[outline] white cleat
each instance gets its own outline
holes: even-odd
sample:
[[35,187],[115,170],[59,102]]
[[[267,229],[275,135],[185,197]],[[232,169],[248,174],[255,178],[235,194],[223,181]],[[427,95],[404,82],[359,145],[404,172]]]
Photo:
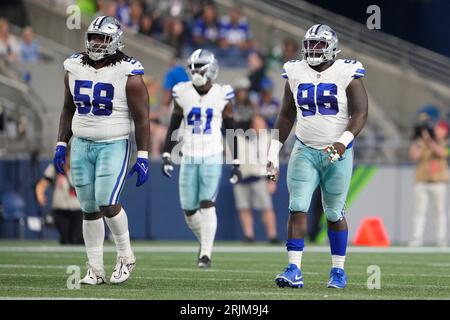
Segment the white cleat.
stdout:
[[86,276],[78,282],[81,284],[94,285],[100,285],[106,283],[106,278],[105,271],[102,269],[96,269],[87,263],[88,270]]
[[118,256],[116,265],[110,279],[110,283],[114,284],[118,284],[123,282],[127,280],[129,277],[135,266],[136,259],[134,256],[128,257],[124,257]]

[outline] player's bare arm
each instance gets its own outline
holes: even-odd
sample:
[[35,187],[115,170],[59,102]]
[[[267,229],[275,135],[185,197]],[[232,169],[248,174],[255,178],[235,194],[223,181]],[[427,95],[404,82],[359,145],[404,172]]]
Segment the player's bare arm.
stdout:
[[296,107],[293,95],[288,81],[286,81],[284,91],[283,99],[281,109],[276,121],[275,129],[278,134],[278,139],[273,133],[269,151],[267,168],[268,178],[273,181],[276,181],[278,174],[279,163],[278,156],[280,150],[283,144],[288,138],[296,119]]
[[136,162],[128,175],[129,178],[136,172],[138,177],[137,179],[136,186],[140,186],[146,182],[148,178],[148,170],[149,164],[148,157],[149,143],[150,139],[149,134],[150,130],[149,115],[149,99],[147,89],[144,83],[141,75],[128,76],[126,87],[126,91],[128,107],[135,126],[135,137],[138,151]]
[[141,75],[137,75],[133,76],[129,76],[126,85],[126,92],[129,109],[134,122],[136,141],[138,150],[147,151],[149,150],[149,125],[150,127],[149,118],[149,99],[147,90]]
[[[233,152],[233,168],[230,177],[230,182],[234,184],[240,181],[242,177],[239,167],[240,163],[238,157],[238,147],[237,136],[233,133],[233,139],[229,139],[227,142],[229,143],[231,152]],[[225,107],[222,113],[223,124],[225,129],[228,130],[230,129],[234,131],[236,129],[233,115],[233,105],[230,100]]]
[[66,73],[64,79],[65,88],[64,93],[64,102],[63,107],[60,118],[58,137],[58,141],[68,143],[72,135],[72,119],[76,109],[76,107],[73,101],[73,98],[69,88],[68,77],[68,73]]
[[175,100],[174,102],[174,108],[172,112],[170,123],[167,132],[163,152],[162,159],[163,157],[162,171],[165,176],[169,178],[171,177],[171,173],[173,170],[173,164],[171,158],[171,153],[176,144],[177,141],[172,139],[173,132],[180,127],[181,123],[183,119],[183,110]]
[[348,109],[350,118],[344,133],[338,141],[334,142],[331,148],[325,151],[330,152],[329,159],[333,162],[340,158],[344,154],[347,147],[360,132],[366,124],[368,115],[368,97],[363,83],[361,79],[353,79],[348,86],[346,90],[348,105]]
[[76,107],[73,101],[73,98],[69,88],[68,73],[66,73],[64,79],[65,88],[64,97],[64,102],[62,111],[60,117],[59,129],[58,134],[58,142],[56,147],[55,154],[53,161],[55,168],[59,173],[64,174],[65,170],[64,168],[66,161],[66,153],[67,145],[69,141],[73,134],[72,131],[72,119],[75,112]]
[[348,101],[348,105],[349,113],[351,117],[347,126],[346,130],[352,132],[355,138],[364,127],[367,121],[368,113],[368,99],[367,95],[362,79],[355,79],[351,81],[346,90],[347,97]]

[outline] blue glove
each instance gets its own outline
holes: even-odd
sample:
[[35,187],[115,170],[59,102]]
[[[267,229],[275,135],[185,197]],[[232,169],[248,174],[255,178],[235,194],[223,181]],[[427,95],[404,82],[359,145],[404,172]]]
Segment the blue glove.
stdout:
[[66,163],[66,146],[62,145],[57,145],[56,148],[54,157],[53,162],[55,168],[57,172],[61,174],[65,174],[64,167]]
[[136,184],[136,186],[139,186],[143,184],[147,181],[148,177],[149,162],[148,158],[142,158],[138,156],[136,162],[131,170],[128,175],[127,178],[129,178],[135,173],[133,172],[137,172],[138,176]]

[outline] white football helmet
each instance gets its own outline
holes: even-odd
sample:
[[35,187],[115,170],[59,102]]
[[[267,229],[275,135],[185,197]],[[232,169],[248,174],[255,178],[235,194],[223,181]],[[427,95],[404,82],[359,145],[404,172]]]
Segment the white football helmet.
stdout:
[[[86,32],[86,51],[90,59],[97,61],[102,59],[109,55],[116,54],[117,50],[121,50],[124,46],[123,41],[122,43],[123,33],[120,24],[114,17],[106,16],[99,16],[92,21],[88,28]],[[103,44],[99,44],[90,40],[92,35],[104,35],[104,40]]]
[[302,42],[302,47],[301,52],[303,59],[305,59],[309,65],[314,66],[318,65],[325,62],[335,59],[336,55],[340,52],[338,39],[336,33],[332,28],[327,25],[321,24],[316,24],[308,29]]
[[208,80],[213,80],[217,77],[219,69],[218,61],[216,59],[213,53],[207,50],[203,49],[196,49],[191,55],[188,60],[188,69],[191,75],[192,81],[193,84],[198,87],[202,86],[206,84]]

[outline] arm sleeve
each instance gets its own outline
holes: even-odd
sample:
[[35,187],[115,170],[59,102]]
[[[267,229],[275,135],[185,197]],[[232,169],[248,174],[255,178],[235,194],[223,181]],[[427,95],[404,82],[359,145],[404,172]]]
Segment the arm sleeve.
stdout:
[[[233,159],[238,159],[238,142],[237,135],[233,133],[233,139],[228,139],[227,143],[228,142],[230,146],[230,149],[232,149],[233,155]],[[227,117],[223,119],[223,124],[225,129],[232,129],[234,133],[237,131],[235,131],[236,129],[234,119],[233,117]]]
[[183,117],[184,116],[173,113],[172,114],[169,126],[167,131],[163,152],[166,153],[171,153],[177,142],[176,140],[172,140],[172,135],[175,130],[179,128],[181,123],[183,119]]

